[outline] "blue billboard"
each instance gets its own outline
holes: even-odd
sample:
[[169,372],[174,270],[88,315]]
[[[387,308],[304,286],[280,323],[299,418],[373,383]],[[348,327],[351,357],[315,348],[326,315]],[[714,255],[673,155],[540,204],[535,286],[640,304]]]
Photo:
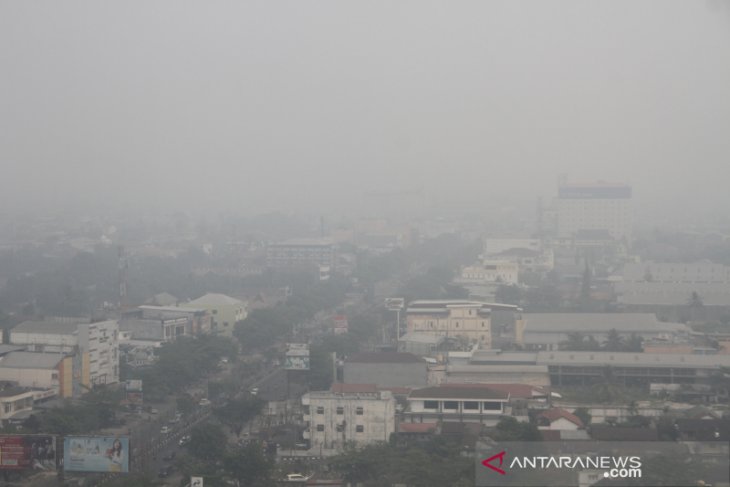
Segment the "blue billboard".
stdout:
[[114,472],[125,473],[129,472],[129,437],[111,436],[72,436],[64,438],[64,470],[80,472]]

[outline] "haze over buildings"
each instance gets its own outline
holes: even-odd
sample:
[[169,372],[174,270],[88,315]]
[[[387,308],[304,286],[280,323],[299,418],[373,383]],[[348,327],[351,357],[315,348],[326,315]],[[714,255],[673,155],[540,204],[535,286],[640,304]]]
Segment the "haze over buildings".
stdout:
[[143,5],[73,2],[4,2],[0,8],[0,54],[5,72],[0,82],[0,164],[5,172],[0,184],[0,202],[5,211],[75,208],[87,211],[177,209],[235,210],[250,213],[280,209],[368,212],[377,205],[420,211],[491,203],[533,205],[537,195],[551,196],[558,173],[578,180],[629,181],[644,215],[667,205],[688,215],[701,204],[711,208],[728,202],[723,176],[729,156],[730,100],[726,95],[730,80],[730,17],[723,3],[668,0],[627,4],[614,2],[467,2],[455,7],[445,2],[274,3],[182,4],[169,1]]

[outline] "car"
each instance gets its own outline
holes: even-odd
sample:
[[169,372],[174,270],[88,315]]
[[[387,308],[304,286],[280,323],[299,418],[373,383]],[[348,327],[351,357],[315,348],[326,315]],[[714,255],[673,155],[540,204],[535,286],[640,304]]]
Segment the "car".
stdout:
[[287,481],[305,481],[309,479],[310,478],[302,474],[297,473],[293,473],[291,474],[287,474]]
[[170,428],[167,426],[162,426],[161,430],[161,434],[169,434],[171,432],[171,428]]
[[155,408],[150,408],[149,411],[150,414],[158,414],[159,412],[159,410]]
[[211,401],[209,399],[205,398],[204,398],[199,401],[199,406],[206,407],[204,406],[209,406],[211,405]]
[[173,451],[168,454],[169,455],[163,456],[162,460],[167,462],[170,461],[174,460],[175,456],[176,456],[176,452]]
[[159,478],[163,478],[167,477],[171,475],[173,471],[173,467],[169,465],[168,466],[162,467],[159,471],[158,476]]
[[191,438],[189,435],[185,435],[180,438],[179,443],[178,441],[179,446],[183,446],[190,442]]
[[258,387],[254,387],[250,389],[249,388],[249,393],[254,396],[258,394],[259,390],[259,388]]
[[167,422],[170,424],[175,424],[179,422],[180,420],[181,419],[177,417],[173,417]]

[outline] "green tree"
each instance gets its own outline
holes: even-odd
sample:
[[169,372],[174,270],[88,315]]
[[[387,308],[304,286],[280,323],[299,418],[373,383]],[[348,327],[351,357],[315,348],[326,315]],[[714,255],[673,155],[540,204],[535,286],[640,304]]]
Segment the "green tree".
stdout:
[[226,435],[221,427],[215,423],[207,422],[207,423],[196,425],[191,431],[191,440],[187,447],[189,452],[194,456],[204,461],[213,462],[222,458],[225,452],[227,441]]
[[264,455],[260,445],[252,443],[244,447],[235,448],[227,452],[223,459],[223,467],[228,474],[242,485],[253,487],[267,487],[276,485],[272,478],[273,468],[272,462]]
[[533,423],[521,422],[512,416],[508,416],[500,419],[493,432],[490,436],[497,441],[540,441],[542,437],[537,427]]
[[264,401],[256,397],[245,397],[247,398],[234,399],[227,401],[224,406],[217,407],[212,411],[219,421],[229,427],[236,436],[240,436],[245,425],[259,414],[264,405]]
[[576,416],[582,421],[585,426],[589,426],[591,424],[592,416],[587,408],[583,407],[579,407],[572,413]]
[[622,351],[624,348],[624,341],[622,336],[618,332],[615,328],[610,330],[607,334],[607,338],[603,344],[603,349],[607,351]]

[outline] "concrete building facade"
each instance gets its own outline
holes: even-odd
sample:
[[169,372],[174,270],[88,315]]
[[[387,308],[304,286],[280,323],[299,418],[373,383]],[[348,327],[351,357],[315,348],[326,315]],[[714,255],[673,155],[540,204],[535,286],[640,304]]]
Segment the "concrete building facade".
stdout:
[[594,183],[563,183],[559,185],[558,192],[555,204],[557,231],[557,237],[563,239],[573,238],[582,231],[605,231],[613,238],[618,240],[631,238],[633,222],[632,195],[632,189],[630,185],[621,183],[593,182]]
[[304,438],[309,441],[311,450],[342,450],[349,444],[360,446],[371,444],[388,442],[391,434],[395,432],[395,400],[389,391],[380,391],[374,384],[335,384],[330,391],[309,392],[302,397],[305,426]]
[[491,348],[491,309],[487,304],[475,301],[457,300],[419,300],[409,303],[406,311],[407,333],[422,333],[453,338],[459,338],[470,344],[479,344],[484,348]]
[[214,333],[226,336],[232,336],[236,323],[245,319],[247,315],[247,303],[232,297],[223,294],[213,293],[209,293],[199,298],[185,303],[181,303],[179,307],[207,310],[211,315],[211,326]]
[[379,388],[400,387],[421,387],[426,385],[428,380],[428,367],[426,362],[421,358],[410,353],[382,352],[365,352],[356,354],[345,361],[343,368],[343,382],[347,384],[376,384]]

